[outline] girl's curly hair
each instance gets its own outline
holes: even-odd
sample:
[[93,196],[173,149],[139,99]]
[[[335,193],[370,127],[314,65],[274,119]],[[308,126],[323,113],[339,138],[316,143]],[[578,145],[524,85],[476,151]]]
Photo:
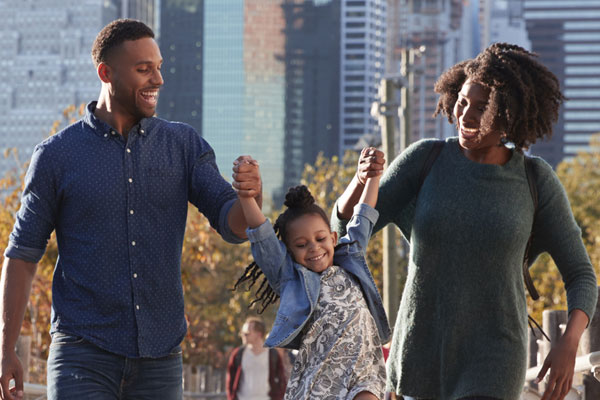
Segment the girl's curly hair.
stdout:
[[504,43],[494,43],[474,58],[457,64],[443,73],[436,83],[434,89],[440,96],[434,116],[441,113],[447,117],[449,122],[453,123],[453,109],[464,82],[469,79],[490,89],[488,105],[482,117],[481,126],[484,131],[489,131],[494,123],[500,124],[506,134],[506,139],[514,144],[518,150],[526,149],[540,138],[550,138],[553,129],[552,125],[558,120],[558,111],[561,104],[565,99],[560,89],[559,81],[555,75],[537,60],[537,55],[515,45]]
[[[319,215],[329,227],[329,221],[327,215],[323,209],[315,203],[314,198],[306,186],[302,185],[299,186],[291,187],[286,194],[284,204],[287,208],[277,219],[273,227],[278,238],[287,245],[287,228],[291,222],[304,215],[309,214]],[[247,289],[248,292],[262,276],[262,280],[255,294],[255,299],[251,302],[250,307],[256,303],[260,303],[260,307],[257,313],[262,313],[269,305],[276,302],[279,297],[273,290],[264,276],[259,266],[254,261],[246,267],[246,268],[235,284],[233,290],[237,290],[244,282],[249,282]]]

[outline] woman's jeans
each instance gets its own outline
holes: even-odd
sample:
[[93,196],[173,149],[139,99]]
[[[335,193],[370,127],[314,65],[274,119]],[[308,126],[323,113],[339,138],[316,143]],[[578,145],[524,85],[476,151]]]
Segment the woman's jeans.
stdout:
[[157,359],[145,358],[128,358],[105,351],[79,337],[58,332],[53,335],[47,366],[47,384],[49,400],[89,399],[94,400],[122,400],[129,399],[144,400],[148,399],[181,400],[183,395],[182,380],[182,353],[179,345],[169,356]]

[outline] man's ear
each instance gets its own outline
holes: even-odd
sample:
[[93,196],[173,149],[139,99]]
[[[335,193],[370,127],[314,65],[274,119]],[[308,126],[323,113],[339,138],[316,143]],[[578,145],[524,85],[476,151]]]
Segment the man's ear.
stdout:
[[111,67],[107,64],[103,62],[102,62],[98,65],[97,70],[97,74],[100,79],[103,83],[110,83],[112,74]]

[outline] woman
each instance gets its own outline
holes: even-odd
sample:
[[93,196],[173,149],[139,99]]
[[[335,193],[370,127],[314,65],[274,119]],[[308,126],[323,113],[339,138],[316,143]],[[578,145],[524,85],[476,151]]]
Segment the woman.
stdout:
[[[563,99],[556,77],[527,51],[517,46],[497,43],[484,50],[477,58],[457,64],[442,75],[434,88],[440,95],[436,114],[441,113],[457,125],[458,137],[447,139],[420,189],[419,174],[435,141],[424,140],[414,144],[396,158],[382,178],[377,206],[380,216],[374,232],[392,221],[401,229],[411,246],[407,280],[401,302],[388,363],[388,390],[402,395],[427,399],[517,399],[523,387],[526,368],[527,314],[521,267],[529,235],[533,232],[531,260],[545,250],[550,253],[562,274],[567,291],[569,320],[564,334],[546,359],[538,378],[543,378],[550,369],[548,388],[543,399],[562,399],[572,384],[575,356],[580,337],[594,312],[597,298],[596,278],[564,190],[552,168],[540,158],[533,158],[534,174],[539,200],[534,220],[534,206],[525,171],[523,150],[540,139],[549,137]],[[332,220],[334,228],[341,234],[367,178],[382,168],[382,154],[373,149],[359,159],[359,171],[338,201]]]

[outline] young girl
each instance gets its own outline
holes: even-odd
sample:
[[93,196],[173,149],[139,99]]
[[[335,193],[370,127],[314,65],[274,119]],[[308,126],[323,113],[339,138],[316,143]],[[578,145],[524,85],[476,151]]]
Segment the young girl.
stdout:
[[[274,325],[265,344],[270,347],[299,349],[287,387],[285,399],[384,399],[385,369],[381,345],[389,340],[390,330],[380,297],[365,260],[365,252],[372,228],[379,214],[374,209],[377,198],[379,175],[369,179],[348,227],[348,232],[336,247],[337,234],[331,231],[328,216],[314,201],[306,186],[291,187],[286,196],[286,211],[277,218],[274,228],[264,216],[254,199],[255,194],[238,189],[240,203],[249,226],[247,232],[255,262],[249,266],[236,284],[236,288],[244,281],[256,282],[262,271],[268,280],[269,285],[262,284],[257,293],[257,301],[262,301],[263,309],[279,296],[281,301]],[[251,164],[258,168],[256,161],[250,159]]]

